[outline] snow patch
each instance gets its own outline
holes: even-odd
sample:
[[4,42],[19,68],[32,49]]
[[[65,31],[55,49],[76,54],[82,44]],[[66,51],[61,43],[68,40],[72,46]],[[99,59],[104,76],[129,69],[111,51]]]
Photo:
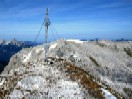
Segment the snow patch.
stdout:
[[84,42],[77,39],[67,39],[66,41],[78,43],[82,43]]
[[75,58],[79,57],[79,55],[80,54],[76,53],[72,56]]
[[38,84],[34,84],[32,88],[34,89],[32,90],[39,90],[39,85]]
[[71,99],[75,98],[76,99],[83,99],[83,92],[81,92],[81,88],[79,88],[79,86],[77,82],[67,81],[63,79],[59,81],[58,82],[53,92],[52,90],[49,91],[50,95],[50,96],[54,97],[58,96],[62,98],[63,99],[67,98]]
[[57,44],[58,43],[55,43],[51,45],[49,49],[50,50],[56,48]]
[[44,48],[39,48],[37,49],[36,50],[37,55],[39,52],[44,50]]
[[101,89],[104,95],[105,99],[118,99],[113,95],[109,92],[109,91],[102,88]]
[[24,63],[28,61],[31,55],[31,51],[28,55],[24,55],[25,59],[21,62],[25,62]]
[[6,79],[2,79],[2,81],[0,81],[0,86],[4,84],[5,80]]

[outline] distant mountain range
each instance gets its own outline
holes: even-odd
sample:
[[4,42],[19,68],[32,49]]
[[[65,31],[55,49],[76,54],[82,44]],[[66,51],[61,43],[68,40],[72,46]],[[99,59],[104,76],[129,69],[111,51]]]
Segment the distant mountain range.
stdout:
[[14,39],[10,41],[2,40],[0,40],[0,73],[2,71],[4,67],[8,64],[9,61],[11,56],[18,52],[23,48],[28,48],[39,44],[40,43],[36,43],[29,41],[18,41],[15,39]]
[[[112,41],[118,41],[116,42],[121,41],[132,41],[132,39],[129,39],[121,38],[119,39],[109,39]],[[93,41],[104,40],[104,39],[99,38],[95,38],[93,39],[79,39],[82,41]]]

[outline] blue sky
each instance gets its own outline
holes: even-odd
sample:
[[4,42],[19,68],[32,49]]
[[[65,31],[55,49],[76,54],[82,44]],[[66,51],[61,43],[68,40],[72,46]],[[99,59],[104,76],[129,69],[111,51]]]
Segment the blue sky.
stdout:
[[[48,6],[49,10],[49,17],[52,24],[54,34],[57,32],[60,38],[67,38],[88,39],[100,38],[105,39],[114,39],[121,38],[132,39],[132,0],[0,0],[0,39],[5,39],[10,40],[14,38],[18,39],[19,40],[34,40],[40,28],[45,16],[45,10]],[[44,37],[44,27],[38,39],[38,41],[43,41]],[[55,39],[52,34],[51,30],[49,30],[49,39],[55,40]]]

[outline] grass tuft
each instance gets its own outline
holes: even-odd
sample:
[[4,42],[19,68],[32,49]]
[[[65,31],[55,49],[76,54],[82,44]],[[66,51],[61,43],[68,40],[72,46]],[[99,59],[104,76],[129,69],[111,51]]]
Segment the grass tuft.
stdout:
[[100,67],[100,66],[96,60],[92,57],[90,55],[89,59],[98,67]]
[[132,50],[129,48],[124,48],[124,50],[128,56],[132,57]]

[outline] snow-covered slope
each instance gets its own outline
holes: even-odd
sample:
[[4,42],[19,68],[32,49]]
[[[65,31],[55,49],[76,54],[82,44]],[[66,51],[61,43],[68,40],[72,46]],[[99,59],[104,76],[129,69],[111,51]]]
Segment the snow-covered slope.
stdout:
[[24,97],[28,99],[29,97],[38,99],[51,98],[49,97],[55,98],[70,99],[77,98],[82,99],[80,98],[93,99],[97,98],[100,99],[102,98],[109,99],[125,98],[127,99],[131,98],[132,94],[131,95],[132,89],[132,50],[132,42],[113,42],[109,41],[87,42],[69,40],[66,41],[62,40],[56,42],[51,43],[48,52],[47,51],[48,62],[45,62],[45,51],[43,45],[31,48],[21,50],[20,52],[15,55],[10,59],[10,63],[5,68],[1,75],[5,79],[1,79],[1,84],[0,86],[4,88],[4,90],[0,92],[2,98],[7,95],[10,97],[15,97],[20,98]]

